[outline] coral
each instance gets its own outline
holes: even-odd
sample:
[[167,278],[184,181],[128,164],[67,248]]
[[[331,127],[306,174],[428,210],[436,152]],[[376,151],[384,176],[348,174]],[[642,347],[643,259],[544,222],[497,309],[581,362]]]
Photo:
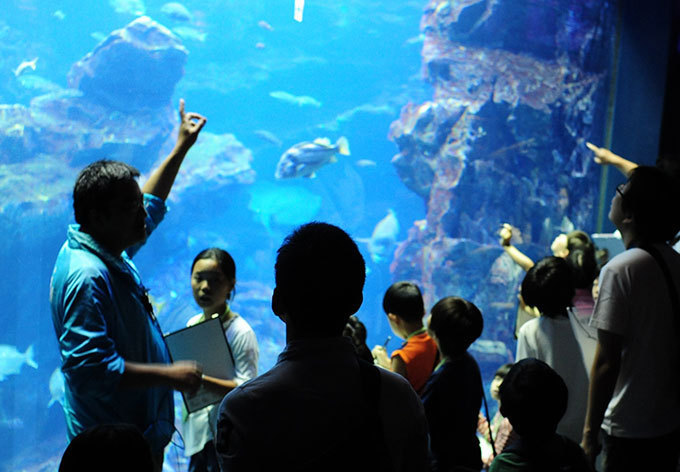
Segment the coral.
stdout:
[[391,161],[404,184],[427,201],[427,219],[415,223],[409,231],[407,240],[398,247],[391,268],[394,279],[420,280],[430,304],[447,295],[459,295],[478,303],[486,317],[485,337],[510,343],[517,282],[521,274],[499,247],[496,232],[502,222],[509,221],[520,229],[526,252],[547,255],[551,238],[573,226],[592,231],[599,173],[591,167],[584,140],[601,141],[607,95],[607,64],[595,64],[593,58],[609,55],[612,22],[608,20],[611,8],[607,1],[569,2],[519,2],[507,0],[429,1],[420,24],[425,36],[422,51],[422,75],[433,87],[432,99],[422,104],[410,103],[403,107],[399,119],[391,124],[389,136],[400,149]]

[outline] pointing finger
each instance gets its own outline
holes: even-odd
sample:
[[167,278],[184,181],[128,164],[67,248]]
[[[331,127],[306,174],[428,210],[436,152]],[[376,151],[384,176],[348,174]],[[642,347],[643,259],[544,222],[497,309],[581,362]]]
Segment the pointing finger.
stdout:
[[183,98],[181,98],[179,104],[179,110],[180,120],[181,122],[184,118],[185,114],[185,102]]

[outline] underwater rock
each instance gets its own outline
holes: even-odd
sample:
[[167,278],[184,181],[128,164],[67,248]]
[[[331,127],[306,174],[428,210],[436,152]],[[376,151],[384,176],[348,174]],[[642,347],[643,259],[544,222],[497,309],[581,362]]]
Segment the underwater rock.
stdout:
[[[252,152],[247,148],[231,134],[218,135],[203,131],[191,151],[191,156],[185,160],[173,186],[173,191],[169,198],[175,200],[181,197],[182,193],[194,189],[204,192],[207,185],[213,195],[222,187],[233,183],[252,184],[255,180],[255,172],[250,165],[253,159]],[[165,145],[165,149],[169,150],[174,143],[176,133],[172,132],[172,137]],[[158,161],[154,168],[162,162]]]
[[523,273],[499,247],[497,230],[504,221],[520,226],[524,242],[522,249],[533,257],[548,255],[551,238],[573,227],[593,231],[600,169],[593,168],[584,140],[602,140],[607,92],[607,61],[598,61],[611,47],[611,5],[606,0],[582,2],[568,0],[569,6],[550,0],[535,2],[464,0],[447,1],[430,0],[420,23],[424,36],[422,52],[422,75],[433,87],[432,99],[420,104],[409,103],[402,108],[399,119],[391,124],[389,135],[399,149],[391,161],[403,183],[427,202],[427,218],[415,223],[397,249],[391,267],[394,280],[418,280],[430,304],[447,295],[462,296],[476,303],[485,315],[485,339],[511,344],[517,286]]
[[128,112],[146,108],[158,108],[168,105],[176,84],[182,77],[188,53],[177,37],[168,29],[145,16],[135,20],[123,28],[113,32],[90,53],[73,65],[68,75],[68,86],[81,90],[86,98],[110,108]]

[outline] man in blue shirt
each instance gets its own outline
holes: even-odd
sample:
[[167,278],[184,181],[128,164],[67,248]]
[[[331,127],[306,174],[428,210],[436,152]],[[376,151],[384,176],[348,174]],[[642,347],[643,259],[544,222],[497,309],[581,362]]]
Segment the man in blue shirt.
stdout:
[[180,100],[180,132],[174,149],[152,174],[141,190],[136,180],[140,171],[122,162],[105,160],[94,162],[80,172],[73,193],[76,224],[69,227],[67,240],[58,255],[51,282],[50,297],[53,321],[61,352],[62,368],[66,381],[64,409],[69,440],[89,427],[104,423],[127,423],[135,425],[142,431],[152,447],[158,470],[162,467],[163,450],[174,431],[174,413],[172,389],[194,391],[201,382],[201,368],[194,362],[171,362],[140,275],[130,259],[162,219],[166,211],[165,202],[182,162],[207,120],[200,114],[184,112],[184,101]]

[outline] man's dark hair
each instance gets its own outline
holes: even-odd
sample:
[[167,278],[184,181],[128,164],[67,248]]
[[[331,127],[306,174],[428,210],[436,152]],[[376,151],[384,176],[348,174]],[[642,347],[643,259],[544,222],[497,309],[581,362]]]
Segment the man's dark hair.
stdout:
[[151,448],[147,441],[136,426],[128,424],[102,424],[84,431],[76,436],[71,442],[64,453],[59,466],[59,472],[87,472],[91,471],[114,472],[124,471],[137,472],[153,472],[155,468]]
[[275,266],[275,277],[276,287],[274,300],[281,303],[274,310],[279,315],[285,314],[290,322],[294,323],[298,329],[320,335],[340,335],[349,317],[357,311],[361,304],[363,287],[365,280],[365,262],[356,244],[348,234],[338,227],[326,223],[312,222],[298,228],[286,238],[279,249]]
[[680,218],[677,210],[680,206],[680,190],[676,182],[668,175],[658,168],[646,166],[639,166],[633,170],[622,196],[621,208],[625,216],[633,218],[636,235],[642,243],[656,243],[667,242],[673,239],[680,229]]
[[123,162],[110,160],[100,160],[90,164],[81,171],[77,177],[73,192],[73,203],[76,222],[82,225],[89,224],[89,214],[93,210],[97,213],[102,213],[106,211],[108,202],[112,200],[122,184],[137,178],[140,174],[137,169]]
[[562,258],[551,256],[540,260],[527,272],[521,286],[521,295],[526,305],[538,308],[542,315],[553,318],[567,315],[566,308],[571,306],[575,291],[574,283],[568,263]]
[[440,349],[444,356],[454,357],[463,353],[481,335],[483,328],[483,317],[479,309],[472,303],[462,298],[456,297],[445,297],[436,303],[432,309],[428,329],[436,336]]
[[416,284],[405,281],[400,281],[391,285],[386,292],[383,299],[383,309],[386,314],[391,313],[397,315],[405,321],[411,323],[422,321],[425,311],[422,294],[419,288]]
[[538,438],[551,435],[555,432],[558,424],[566,410],[568,401],[568,389],[560,375],[544,362],[533,358],[526,358],[514,364],[499,387],[500,409],[502,415],[508,418],[513,427],[521,436]]

